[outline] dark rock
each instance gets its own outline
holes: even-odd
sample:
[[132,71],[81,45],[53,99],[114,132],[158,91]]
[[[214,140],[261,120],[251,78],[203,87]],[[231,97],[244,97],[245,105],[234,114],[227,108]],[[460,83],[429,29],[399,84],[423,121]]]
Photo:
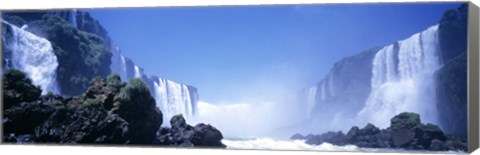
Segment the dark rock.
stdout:
[[391,119],[391,123],[390,127],[392,130],[395,129],[412,129],[417,126],[421,124],[420,117],[419,115],[415,113],[404,112],[395,116]]
[[213,126],[204,124],[202,123],[198,124],[194,127],[187,124],[185,120],[181,114],[172,117],[170,121],[172,128],[166,128],[162,127],[157,133],[155,140],[153,140],[153,144],[174,146],[185,147],[207,147],[226,148],[226,146],[220,142],[224,138],[221,132]]
[[347,137],[340,131],[336,132],[329,132],[319,135],[314,135],[314,136],[307,139],[306,142],[308,144],[315,145],[319,145],[326,142],[327,143],[328,143],[341,146],[348,144]]
[[438,139],[437,140],[445,141],[446,139],[445,135],[444,134],[438,126],[432,124],[428,124],[424,125],[422,124],[415,128],[415,134],[416,142],[412,145],[419,145],[423,148],[428,148],[431,144],[432,140]]
[[17,143],[20,144],[24,144],[33,143],[35,139],[36,138],[32,135],[30,134],[26,134],[24,135],[19,135],[16,139]]
[[182,114],[178,114],[178,115],[173,116],[170,121],[171,127],[174,128],[185,128],[187,125],[186,121],[183,116]]
[[448,138],[447,139],[445,143],[445,146],[447,150],[455,150],[466,151],[468,150],[467,139],[468,138],[461,136],[463,137],[450,135],[446,137]]
[[446,142],[436,139],[435,139],[431,141],[431,145],[429,147],[430,150],[441,151],[446,150],[445,143]]
[[213,126],[201,123],[194,126],[194,135],[192,139],[192,143],[196,146],[207,147],[215,147],[226,148],[226,146],[220,141],[224,138],[221,132]]
[[[421,123],[419,114],[413,113],[409,113],[405,112],[395,116],[391,120],[391,126],[386,129],[380,129],[372,124],[368,124],[361,129],[356,126],[352,127],[345,136],[342,132],[329,132],[319,135],[308,134],[306,142],[308,144],[318,145],[325,142],[337,145],[346,145],[348,144],[368,148],[400,148],[410,150],[434,150],[439,151],[452,150],[467,151],[467,146],[466,137],[450,135],[446,136],[438,126],[429,123],[425,124]],[[297,137],[301,136],[299,133],[291,137]]]
[[360,147],[375,148],[379,148],[391,146],[391,139],[389,135],[386,130],[381,130],[375,126],[369,123],[364,128],[360,129],[359,128],[355,126],[350,129],[346,136],[349,144],[353,144]]
[[352,141],[356,141],[357,135],[358,137],[359,131],[360,129],[356,126],[353,127],[348,131],[346,136],[347,138],[348,139]]
[[36,127],[40,125],[47,120],[50,116],[55,110],[53,107],[42,104],[32,103],[27,103],[23,102],[16,106],[10,108],[5,111],[4,115],[3,130],[5,134],[13,133],[21,135],[22,134],[33,134]]
[[178,144],[182,143],[187,140],[191,140],[193,137],[195,133],[194,128],[189,125],[188,125],[184,128],[172,128],[171,132],[172,134],[173,141]]
[[297,133],[290,137],[291,140],[301,140],[307,138],[302,135],[298,133]]
[[415,113],[411,113],[405,112],[395,116],[391,119],[391,125],[390,125],[392,140],[395,147],[408,147],[409,144],[414,140],[415,140],[415,128],[420,125],[421,125],[420,116]]
[[11,143],[15,143],[17,142],[16,137],[16,135],[12,133],[3,135],[4,136],[3,138],[3,142]]
[[396,147],[407,147],[409,143],[413,141],[415,138],[415,132],[409,129],[394,129],[396,130],[392,130],[392,135],[391,133],[393,144]]

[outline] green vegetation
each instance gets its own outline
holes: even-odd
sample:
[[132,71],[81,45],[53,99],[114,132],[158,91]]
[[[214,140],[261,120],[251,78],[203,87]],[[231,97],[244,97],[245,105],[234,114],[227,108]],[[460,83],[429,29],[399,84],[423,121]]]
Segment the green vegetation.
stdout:
[[101,105],[103,103],[98,99],[89,99],[91,98],[87,99],[83,102],[82,106],[84,107],[95,106]]
[[421,124],[421,122],[419,114],[416,113],[404,112],[397,115],[391,119],[391,125],[392,129],[394,129],[409,128],[407,129],[413,128]]
[[72,96],[81,94],[88,87],[90,79],[91,79],[95,76],[105,77],[110,74],[111,54],[109,51],[109,40],[106,41],[101,37],[95,34],[79,30],[74,27],[61,17],[48,14],[44,12],[37,12],[33,13],[17,13],[7,14],[5,19],[15,25],[20,26],[27,23],[29,26],[26,30],[49,40],[52,44],[54,52],[57,57],[59,65],[57,69],[57,78],[62,94]]
[[6,109],[12,106],[21,102],[30,102],[38,99],[38,98],[41,94],[41,90],[39,86],[37,86],[33,85],[31,79],[27,78],[26,74],[18,70],[13,69],[9,69],[4,73],[3,78],[3,82],[4,82],[3,86],[4,108]]
[[125,87],[125,83],[122,82],[120,76],[117,74],[113,74],[107,77],[107,86],[115,93],[119,93],[121,89],[121,88]]
[[137,78],[132,78],[128,83],[123,89],[122,88],[119,95],[120,97],[120,101],[124,103],[130,103],[136,98],[144,96],[146,94],[150,94],[150,92],[147,86],[141,79]]

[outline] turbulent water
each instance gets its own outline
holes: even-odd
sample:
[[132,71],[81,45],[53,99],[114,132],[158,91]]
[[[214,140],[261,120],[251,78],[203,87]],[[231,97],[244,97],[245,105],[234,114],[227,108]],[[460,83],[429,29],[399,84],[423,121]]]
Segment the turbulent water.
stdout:
[[327,151],[361,151],[363,150],[353,145],[341,146],[337,146],[327,143],[323,143],[319,145],[312,145],[306,144],[304,140],[276,140],[269,138],[255,138],[257,139],[241,140],[233,140],[225,139],[221,142],[227,145],[227,149],[248,149],[271,150],[304,150]]
[[288,150],[311,151],[319,151],[342,152],[375,152],[398,153],[430,153],[453,154],[463,154],[466,152],[460,151],[426,151],[414,150],[394,149],[372,148],[363,148],[352,145],[339,146],[328,143],[323,143],[319,145],[312,145],[305,143],[305,140],[278,140],[270,138],[255,138],[253,139],[223,139],[221,142],[227,145],[227,149],[245,149],[252,150],[250,149],[263,150]]
[[373,67],[372,71],[373,75],[371,83],[372,90],[363,109],[358,113],[359,119],[372,123],[381,127],[386,127],[390,124],[384,118],[390,118],[397,114],[407,111],[419,113],[423,120],[421,121],[438,124],[437,116],[435,86],[435,71],[441,67],[439,56],[438,37],[438,25],[435,25],[420,33],[416,34],[405,40],[401,41],[396,44],[389,45],[380,50],[376,55],[373,62]]
[[33,84],[40,86],[42,90],[42,94],[45,94],[49,92],[59,93],[59,89],[57,86],[56,76],[56,72],[58,65],[57,57],[54,53],[51,43],[47,39],[39,37],[31,33],[17,27],[9,24],[5,22],[2,22],[3,25],[11,30],[11,34],[7,34],[7,32],[2,33],[3,37],[8,39],[3,40],[5,48],[8,50],[4,51],[10,53],[4,53],[4,59],[7,59],[9,63],[7,67],[11,67],[22,71],[26,73],[28,77],[32,79]]

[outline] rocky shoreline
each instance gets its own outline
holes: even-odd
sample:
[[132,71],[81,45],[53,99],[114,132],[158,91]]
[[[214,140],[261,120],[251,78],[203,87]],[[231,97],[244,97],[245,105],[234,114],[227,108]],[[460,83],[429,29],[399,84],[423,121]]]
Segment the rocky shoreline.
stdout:
[[310,134],[305,136],[297,133],[293,135],[290,139],[295,140],[305,140],[306,144],[319,145],[323,143],[328,143],[341,146],[348,145],[353,145],[366,148],[387,148],[413,150],[445,151],[453,150],[456,151],[467,151],[467,141],[466,137],[462,137],[444,134],[444,132],[436,125],[428,123],[426,124],[421,123],[419,114],[414,113],[404,112],[392,118],[390,126],[385,129],[380,129],[374,125],[369,123],[365,127],[361,128],[354,126],[345,134],[340,131],[334,132],[329,132],[317,135],[315,134]]
[[163,118],[163,114],[156,106],[154,98],[152,97],[146,84],[139,79],[132,79],[127,83],[121,82],[120,76],[113,74],[106,79],[95,78],[90,82],[90,86],[82,95],[70,97],[51,94],[41,95],[41,88],[33,85],[31,80],[23,72],[11,69],[6,71],[3,76],[4,104],[4,115],[2,120],[3,128],[3,138],[5,143],[19,143],[23,144],[34,143],[57,144],[116,144],[191,147],[203,147],[226,148],[221,142],[223,136],[221,132],[213,126],[201,123],[194,126],[188,125],[182,115],[176,115],[170,120],[171,128],[161,128]]

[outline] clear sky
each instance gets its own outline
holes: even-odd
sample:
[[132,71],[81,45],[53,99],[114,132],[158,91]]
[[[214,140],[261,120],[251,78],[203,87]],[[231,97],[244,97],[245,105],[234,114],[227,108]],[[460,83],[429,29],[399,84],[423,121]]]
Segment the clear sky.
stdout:
[[458,7],[461,3],[401,3],[399,4],[339,4],[317,5],[289,5],[181,7],[104,9],[86,10],[108,30],[111,37],[126,57],[130,58],[149,75],[155,75],[197,87],[201,100],[215,103],[230,102],[243,102],[251,100],[259,100],[307,87],[318,82],[327,74],[333,63],[347,56],[353,55],[371,47],[385,45],[408,37],[437,23],[446,10]]

